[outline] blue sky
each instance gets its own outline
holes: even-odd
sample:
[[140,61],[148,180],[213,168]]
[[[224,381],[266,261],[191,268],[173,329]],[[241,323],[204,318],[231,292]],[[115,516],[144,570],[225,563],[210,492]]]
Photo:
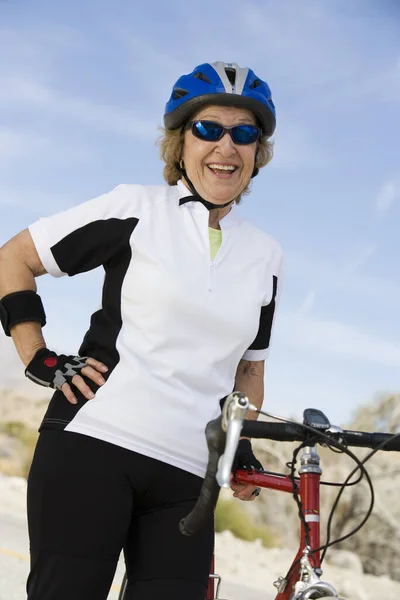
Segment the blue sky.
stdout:
[[[382,392],[400,390],[400,270],[399,265],[400,237],[400,8],[391,1],[250,0],[192,3],[179,1],[134,3],[127,0],[78,2],[74,0],[23,2],[8,0],[0,3],[0,244],[39,218],[96,196],[122,182],[162,184],[162,167],[155,142],[172,82],[201,62],[220,60],[251,67],[270,84],[277,110],[274,159],[255,180],[252,191],[239,210],[281,241],[286,257],[284,287],[267,370],[265,407],[285,415],[299,414],[305,406],[322,407],[335,422],[347,421],[355,408]],[[44,335],[49,346],[65,352],[75,352],[100,297],[102,274],[98,271],[70,279],[56,280],[47,276],[37,281],[49,316]],[[10,382],[12,355],[0,380]],[[1,353],[10,352],[9,340],[1,339]]]

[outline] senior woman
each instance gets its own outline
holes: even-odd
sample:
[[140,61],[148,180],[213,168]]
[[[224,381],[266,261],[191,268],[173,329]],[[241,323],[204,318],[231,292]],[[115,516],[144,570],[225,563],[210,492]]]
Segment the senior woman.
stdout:
[[[200,65],[177,81],[166,107],[161,152],[165,165],[166,186],[121,185],[110,192],[60,214],[41,219],[4,245],[0,252],[0,314],[6,334],[11,335],[31,381],[56,389],[43,420],[28,483],[28,511],[31,557],[31,570],[27,585],[29,600],[106,600],[121,549],[124,549],[128,578],[127,599],[204,600],[213,548],[213,518],[201,533],[188,538],[181,535],[177,524],[196,502],[208,458],[203,428],[220,413],[219,401],[235,388],[245,393],[257,407],[262,405],[264,362],[267,355],[275,307],[282,251],[274,239],[238,215],[235,208],[252,179],[271,157],[270,137],[275,128],[275,111],[268,86],[249,69],[220,62]],[[105,270],[101,307],[93,316],[77,356],[58,355],[47,348],[41,332],[46,317],[34,278],[47,272],[56,277],[79,274],[100,266]],[[257,465],[249,440],[240,440],[236,465]],[[233,494],[241,500],[254,500],[255,488],[232,481]]]

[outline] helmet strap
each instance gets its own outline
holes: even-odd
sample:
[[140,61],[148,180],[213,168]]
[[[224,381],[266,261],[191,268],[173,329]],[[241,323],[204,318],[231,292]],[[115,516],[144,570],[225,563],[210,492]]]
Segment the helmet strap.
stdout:
[[199,195],[189,177],[188,176],[185,168],[183,159],[180,159],[179,163],[176,164],[177,168],[182,174],[188,184],[188,186],[194,197],[193,200],[198,201],[202,204],[209,210],[217,209],[226,207],[232,204],[235,200],[232,200],[224,204],[215,204],[205,200]]
[[257,160],[258,154],[259,144],[257,144],[257,148],[255,156],[253,172],[252,171],[251,179],[257,176],[259,172],[259,168],[255,165],[257,165]]

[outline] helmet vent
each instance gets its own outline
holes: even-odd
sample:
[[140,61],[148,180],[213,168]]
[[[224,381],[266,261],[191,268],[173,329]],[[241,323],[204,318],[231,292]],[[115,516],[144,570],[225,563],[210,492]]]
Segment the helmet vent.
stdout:
[[236,85],[235,84],[236,76],[236,71],[234,68],[230,67],[226,67],[225,70],[227,76],[232,86]]
[[261,81],[258,79],[256,79],[251,83],[250,88],[250,89],[254,89],[259,86],[262,85]]
[[173,92],[173,94],[172,96],[174,100],[177,100],[187,95],[188,93],[188,91],[184,89],[180,88],[176,88]]
[[194,76],[196,78],[207,83],[211,84],[211,80],[205,75],[201,72],[199,71],[195,73]]

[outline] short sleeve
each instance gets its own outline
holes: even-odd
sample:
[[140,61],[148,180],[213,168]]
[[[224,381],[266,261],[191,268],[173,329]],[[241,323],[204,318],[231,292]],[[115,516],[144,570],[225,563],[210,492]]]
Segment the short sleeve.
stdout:
[[254,361],[259,361],[264,360],[268,357],[272,331],[274,324],[280,295],[282,279],[282,268],[283,256],[281,248],[277,244],[271,263],[267,269],[266,280],[266,291],[260,311],[259,326],[257,334],[253,342],[243,356],[243,360]]
[[30,225],[29,230],[41,261],[47,272],[56,277],[67,275],[71,276],[91,270],[101,265],[105,265],[118,252],[122,245],[126,244],[139,221],[141,213],[140,190],[141,186],[132,186],[120,185],[112,191],[52,216],[42,218]]

